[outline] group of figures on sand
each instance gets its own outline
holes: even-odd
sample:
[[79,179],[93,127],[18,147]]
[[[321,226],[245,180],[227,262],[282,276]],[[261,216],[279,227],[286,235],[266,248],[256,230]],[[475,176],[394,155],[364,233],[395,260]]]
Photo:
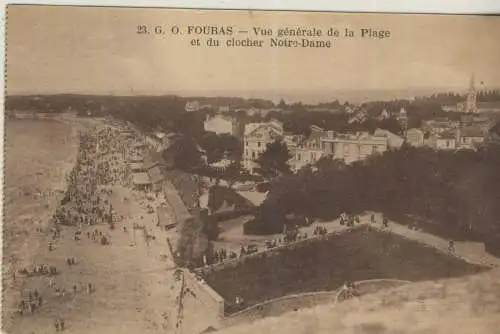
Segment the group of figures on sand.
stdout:
[[[112,191],[109,185],[126,182],[127,177],[130,173],[125,163],[126,145],[118,130],[103,126],[96,126],[80,133],[79,151],[74,167],[67,178],[67,189],[64,197],[52,217],[49,227],[50,231],[48,243],[48,250],[52,252],[56,249],[61,238],[63,226],[72,226],[77,228],[72,239],[76,242],[81,242],[85,237],[99,244],[106,245],[110,243],[111,235],[96,226],[100,224],[107,224],[112,231],[116,223],[122,218],[115,211],[108,198]],[[64,274],[64,270],[53,265],[33,265],[29,267],[18,269],[14,275],[20,275],[24,284],[17,306],[18,314],[23,315],[32,314],[55,298],[69,297],[80,292],[85,292],[90,295],[96,290],[91,282],[80,281],[68,284],[65,279],[63,284],[58,284],[58,276]],[[54,321],[55,331],[64,331],[68,326],[61,317],[57,316]],[[77,266],[78,262],[72,254],[67,254],[66,262],[69,268]],[[41,286],[32,279],[41,276],[46,277],[48,283]],[[120,154],[124,156],[121,160]]]

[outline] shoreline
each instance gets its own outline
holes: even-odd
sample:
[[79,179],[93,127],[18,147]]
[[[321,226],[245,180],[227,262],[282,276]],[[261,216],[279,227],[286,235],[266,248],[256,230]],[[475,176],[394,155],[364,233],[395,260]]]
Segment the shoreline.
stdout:
[[[43,296],[43,305],[39,311],[17,316],[17,308],[7,312],[4,307],[4,330],[14,333],[48,331],[53,330],[54,319],[63,319],[72,333],[78,334],[93,331],[119,334],[125,329],[140,332],[146,330],[152,333],[174,332],[177,319],[176,299],[180,294],[180,284],[174,278],[175,265],[166,239],[172,235],[157,224],[156,211],[150,209],[167,204],[163,193],[157,198],[137,189],[129,184],[130,172],[127,159],[132,142],[141,139],[121,134],[122,128],[97,119],[81,119],[69,122],[73,127],[73,136],[84,127],[88,135],[82,134],[78,150],[72,150],[72,157],[77,154],[76,167],[66,169],[72,176],[55,181],[51,189],[64,184],[67,191],[60,194],[59,199],[69,197],[68,202],[57,202],[54,222],[61,228],[54,232],[49,228],[45,234],[37,233],[38,243],[29,243],[35,264],[53,266],[57,269],[53,287],[49,277],[42,275],[21,276],[15,286],[25,292],[35,289]],[[98,235],[105,236],[109,243],[103,243],[100,237],[94,238],[93,233],[98,230]],[[48,249],[46,243],[54,237],[54,248]],[[68,266],[67,259],[74,256],[76,264]],[[90,293],[85,287],[89,282],[96,293]],[[57,294],[56,288],[64,288],[66,295]],[[59,160],[65,160],[65,152],[59,151]],[[13,294],[14,301],[18,302],[20,295]],[[44,149],[39,158],[43,162]],[[123,318],[127,319],[127,324],[124,328]],[[7,316],[13,311],[12,318]]]
[[[33,262],[49,233],[51,217],[60,205],[61,200],[68,189],[68,183],[67,178],[76,166],[77,159],[79,152],[79,133],[85,126],[80,123],[61,118],[55,118],[53,119],[26,119],[31,122],[36,121],[46,121],[62,123],[69,127],[72,130],[65,140],[71,148],[69,149],[70,155],[65,159],[59,163],[58,169],[61,170],[61,177],[56,180],[52,180],[45,191],[51,195],[45,198],[45,204],[40,203],[30,211],[18,216],[12,221],[16,221],[25,216],[31,217],[32,223],[36,220],[40,225],[34,226],[33,223],[25,233],[24,242],[18,247],[14,244],[9,245],[9,249],[7,249],[5,241],[8,237],[5,232],[5,226],[3,226],[3,248],[4,254],[2,258],[3,283],[2,296],[2,329],[10,328],[13,318],[13,313],[17,310],[16,305],[17,296],[22,291],[26,278],[17,274],[18,269],[28,266]],[[43,204],[45,207],[41,215],[35,212],[36,208],[40,208]],[[24,119],[15,119],[16,122],[24,121]],[[4,205],[4,219],[5,217],[6,205]],[[39,201],[44,201],[42,195]],[[4,204],[6,203],[4,196]]]

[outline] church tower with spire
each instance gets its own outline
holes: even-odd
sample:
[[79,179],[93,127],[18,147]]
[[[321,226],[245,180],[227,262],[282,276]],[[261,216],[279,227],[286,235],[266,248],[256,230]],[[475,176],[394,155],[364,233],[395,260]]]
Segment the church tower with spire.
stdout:
[[467,97],[466,106],[466,112],[469,113],[477,113],[477,107],[476,103],[477,97],[477,92],[475,86],[475,82],[474,73],[471,77],[469,89]]

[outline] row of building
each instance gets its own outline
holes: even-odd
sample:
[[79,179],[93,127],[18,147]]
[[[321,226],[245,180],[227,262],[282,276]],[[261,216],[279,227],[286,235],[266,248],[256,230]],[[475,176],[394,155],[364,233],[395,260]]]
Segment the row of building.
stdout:
[[[286,143],[292,156],[290,163],[292,169],[297,170],[308,164],[313,163],[324,156],[330,156],[336,159],[340,159],[348,163],[364,159],[374,153],[382,153],[389,149],[396,149],[402,146],[405,142],[409,145],[416,147],[426,146],[441,150],[474,149],[485,141],[488,131],[494,123],[494,119],[484,115],[463,115],[459,121],[453,121],[446,118],[438,118],[424,122],[420,128],[413,128],[406,131],[404,136],[399,136],[386,130],[378,129],[372,135],[366,132],[352,133],[340,133],[332,131],[327,131],[318,127],[313,127],[310,135],[307,139],[302,136],[284,133],[283,125],[277,121],[261,123],[251,123],[241,126],[234,118],[223,115],[208,116],[204,125],[204,130],[220,134],[229,134],[241,139],[243,143],[243,166],[251,172],[256,166],[255,161],[266,148],[268,144],[278,139]],[[398,115],[403,121],[407,113],[403,110]]]
[[413,128],[406,131],[404,137],[383,129],[378,129],[372,134],[367,132],[347,133],[341,133],[333,131],[328,131],[315,126],[311,127],[311,134],[306,138],[301,135],[295,135],[284,132],[282,124],[275,121],[264,123],[254,123],[246,125],[243,137],[243,167],[252,172],[257,165],[255,161],[266,148],[268,144],[276,140],[281,140],[286,143],[291,155],[289,164],[294,172],[309,164],[313,164],[323,157],[327,156],[333,159],[339,159],[348,164],[365,159],[374,154],[381,154],[391,149],[397,149],[406,143],[411,146],[418,147],[425,146],[440,150],[476,149],[484,143],[492,123],[476,116],[477,117],[463,117],[462,122],[455,122],[444,120],[433,120],[425,123],[421,129]]

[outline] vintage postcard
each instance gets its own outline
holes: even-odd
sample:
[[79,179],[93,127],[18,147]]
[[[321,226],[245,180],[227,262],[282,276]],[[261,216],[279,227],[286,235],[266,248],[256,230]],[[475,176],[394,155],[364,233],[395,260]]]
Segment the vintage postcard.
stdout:
[[7,8],[2,295],[2,329],[7,333],[166,333],[181,334],[218,333],[379,334],[468,333],[499,334],[500,323],[500,16],[389,14],[12,5]]

